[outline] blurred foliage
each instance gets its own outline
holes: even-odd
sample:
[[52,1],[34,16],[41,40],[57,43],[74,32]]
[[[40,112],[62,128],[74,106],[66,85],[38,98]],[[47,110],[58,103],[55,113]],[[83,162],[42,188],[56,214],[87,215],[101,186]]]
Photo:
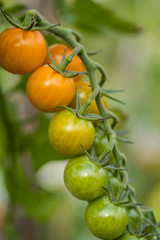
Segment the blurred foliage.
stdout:
[[87,0],[83,0],[79,1],[79,0],[74,1],[74,4],[72,5],[67,4],[67,1],[63,0],[55,0],[55,5],[59,10],[61,14],[63,21],[76,26],[82,29],[83,30],[93,32],[93,33],[106,31],[107,29],[114,30],[119,32],[128,33],[136,33],[140,31],[140,28],[136,25],[128,21],[121,18],[116,15],[114,10],[111,10],[108,6],[108,8],[101,4],[98,4],[98,1]]

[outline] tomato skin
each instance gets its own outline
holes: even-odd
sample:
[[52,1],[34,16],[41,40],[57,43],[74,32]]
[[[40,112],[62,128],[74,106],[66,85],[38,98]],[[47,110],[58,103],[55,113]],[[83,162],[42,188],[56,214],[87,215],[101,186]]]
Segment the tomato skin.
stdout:
[[[89,83],[85,82],[81,80],[77,81],[76,82],[76,87],[78,91],[81,101],[82,105],[83,105],[88,98],[89,98],[92,93],[92,90],[90,86],[89,88]],[[91,113],[100,114],[95,100],[93,100],[91,104],[88,108],[86,112],[89,113]],[[71,107],[75,109],[76,107],[76,95],[70,105]],[[102,96],[102,101],[106,109],[108,108],[107,102],[105,98],[103,97]]]
[[95,136],[95,130],[93,125],[92,122],[81,119],[80,119],[74,114],[70,111],[68,110],[64,110],[62,111],[57,113],[52,119],[49,126],[49,138],[52,145],[55,150],[65,155],[72,156],[76,156],[84,153],[82,148],[81,143],[86,150],[90,149],[90,148],[93,143]]
[[75,83],[73,79],[71,78],[66,78],[60,74],[56,72],[50,67],[48,65],[44,65],[38,69],[33,73],[31,75],[27,83],[26,89],[28,97],[31,102],[35,107],[41,111],[46,112],[52,112],[56,110],[52,109],[58,106],[61,105],[67,106],[72,100],[75,94]]
[[110,182],[113,190],[114,197],[116,198],[119,193],[119,192],[123,186],[123,184],[119,181],[120,180],[112,175],[109,179]]
[[64,180],[65,184],[68,189],[73,195],[79,199],[89,201],[93,200],[101,196],[105,193],[105,190],[101,187],[107,187],[108,183],[108,177],[107,170],[99,166],[90,160],[85,154],[81,156],[70,160],[66,166],[64,173]]
[[[65,48],[66,50],[66,56],[70,55],[73,50],[66,45],[62,44],[54,44],[49,47],[49,49],[53,58],[57,63],[59,65],[60,65]],[[77,54],[73,59],[71,63],[67,66],[67,70],[72,71],[84,72],[85,70],[85,68],[82,61],[81,60]],[[51,63],[51,58],[50,60],[49,53],[48,55],[45,62],[47,63]],[[73,78],[76,80],[80,80],[78,79],[82,78],[82,75],[79,75]]]
[[6,70],[12,73],[17,74],[21,74],[28,73],[32,72],[41,66],[44,62],[46,58],[47,54],[47,45],[45,39],[42,34],[38,31],[26,31],[22,29],[14,27],[12,27],[7,29],[0,34],[0,65]]
[[86,209],[85,216],[86,222],[89,228],[93,234],[97,237],[101,239],[107,240],[114,239],[118,237],[125,231],[128,221],[128,217],[125,208],[117,206],[110,202],[107,196],[102,196],[102,197],[89,203]]
[[97,156],[101,155],[105,150],[108,144],[108,140],[106,135],[104,134],[103,130],[99,129],[101,128],[96,127],[95,130],[96,128],[96,132],[95,147],[95,151]]
[[128,211],[128,221],[131,226],[134,230],[137,230],[137,226],[138,228],[140,223],[140,218],[138,213],[137,212],[134,208],[130,208],[126,211]]
[[147,239],[143,237],[138,237],[133,235],[128,232],[126,232],[116,240],[147,240],[148,238],[147,236]]

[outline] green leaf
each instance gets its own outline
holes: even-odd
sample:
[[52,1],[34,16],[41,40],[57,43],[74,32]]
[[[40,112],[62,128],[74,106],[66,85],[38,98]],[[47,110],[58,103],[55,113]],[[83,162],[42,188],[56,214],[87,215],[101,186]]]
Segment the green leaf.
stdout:
[[49,217],[53,216],[54,211],[55,211],[64,198],[64,196],[59,192],[48,192],[38,187],[35,188],[37,189],[32,189],[24,183],[22,184],[18,184],[18,185],[15,191],[16,199],[16,203],[22,207],[23,207],[24,211],[31,217],[37,220],[44,221],[48,220]]
[[27,9],[27,6],[24,4],[15,4],[17,5],[12,5],[14,6],[9,7],[6,9],[5,10],[5,11],[11,13],[9,14],[14,14],[14,15],[23,11]]
[[5,127],[3,121],[1,113],[0,116],[0,160],[6,155],[7,151],[7,134],[5,130]]
[[[115,31],[126,33],[136,33],[140,31],[140,29],[137,25],[126,20],[118,16],[117,16],[115,12],[108,8],[104,8],[102,5],[98,4],[91,0],[76,0],[71,10],[72,15],[74,16],[72,19],[72,23],[79,27],[87,30],[88,31],[104,31],[104,28],[108,28]],[[85,13],[90,13],[88,14]]]
[[48,161],[59,160],[64,160],[69,158],[55,151],[52,147],[49,141],[48,134],[47,130],[49,125],[49,119],[45,118],[47,117],[43,115],[41,115],[40,122],[39,126],[36,131],[28,136],[28,138],[27,145],[28,143],[29,150],[35,170],[37,170]]

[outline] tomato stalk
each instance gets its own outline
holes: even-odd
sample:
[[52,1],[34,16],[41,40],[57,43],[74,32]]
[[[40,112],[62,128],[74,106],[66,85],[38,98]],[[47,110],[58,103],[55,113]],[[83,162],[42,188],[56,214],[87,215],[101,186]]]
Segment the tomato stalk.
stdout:
[[[90,78],[92,89],[93,91],[98,88],[102,86],[107,79],[107,76],[102,66],[98,64],[91,59],[89,57],[83,47],[82,49],[78,54],[81,59],[83,62],[87,70],[89,78]],[[115,160],[116,163],[119,168],[125,168],[126,166],[126,159],[125,155],[121,153],[116,144],[116,138],[115,134],[108,121],[109,120],[104,120],[103,122],[104,128],[104,130],[108,139],[108,145],[106,149],[102,154],[99,159],[99,161],[102,161],[108,153],[112,152],[114,156]],[[60,37],[69,44],[72,48],[76,48],[76,46],[80,44],[73,38],[73,35],[72,30],[68,29],[64,29],[63,27],[54,27],[56,28],[46,30]],[[110,112],[104,107],[102,102],[100,93],[99,92],[95,98],[100,113],[104,118],[110,116]],[[119,171],[118,173],[121,179],[123,185],[125,189],[130,189],[130,187],[128,184],[128,173],[125,171]],[[96,69],[100,70],[101,76],[101,80],[99,84],[98,83],[96,79]],[[141,221],[143,221],[143,213],[141,210],[139,206],[134,206],[137,210],[139,213]],[[130,199],[131,202],[135,203],[136,201],[134,196],[133,195]],[[116,123],[117,122],[117,118],[114,118]],[[88,106],[87,102],[85,105]]]
[[100,92],[101,88],[98,86],[99,87],[95,88],[91,95],[85,102],[85,103],[78,112],[78,114],[82,115],[86,112],[87,108],[91,105],[92,102],[95,98]]

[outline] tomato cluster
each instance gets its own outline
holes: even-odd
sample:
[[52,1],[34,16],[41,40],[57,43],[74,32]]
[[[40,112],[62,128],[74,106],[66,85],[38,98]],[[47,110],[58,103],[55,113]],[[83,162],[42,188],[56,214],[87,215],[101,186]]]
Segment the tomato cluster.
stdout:
[[[94,141],[96,132],[97,137],[95,141],[95,152],[98,157],[104,151],[108,143],[106,136],[99,130],[95,129],[94,124],[90,121],[80,117],[73,111],[59,107],[60,105],[67,106],[75,110],[76,106],[76,100],[75,93],[77,87],[82,105],[91,96],[92,92],[91,88],[88,83],[84,82],[81,75],[71,78],[65,77],[51,68],[47,63],[53,64],[48,54],[46,40],[40,32],[34,31],[26,31],[19,28],[13,27],[6,30],[0,34],[0,64],[3,68],[12,73],[17,74],[31,73],[27,83],[26,89],[29,100],[40,111],[49,113],[56,112],[50,123],[48,133],[51,144],[56,151],[65,155],[74,157],[67,163],[64,173],[64,182],[69,191],[77,198],[83,200],[88,201],[88,205],[85,214],[86,223],[95,236],[102,239],[115,239],[119,237],[125,232],[128,221],[128,217],[132,213],[128,214],[125,208],[112,202],[109,198],[105,190],[108,186],[108,181],[110,181],[113,188],[113,192],[115,196],[120,191],[121,185],[120,181],[112,175],[101,165],[94,161],[84,154],[84,149],[89,152]],[[50,45],[50,53],[58,65],[60,65],[65,50],[67,57],[72,51],[71,47],[61,44]],[[77,54],[67,68],[68,71],[74,71],[83,72],[85,68],[80,58]],[[94,99],[91,104],[87,109],[87,113],[99,114],[99,110]],[[108,108],[106,100],[102,97],[102,101],[105,108]],[[125,235],[122,239],[126,239]],[[130,221],[132,222],[132,216]]]

